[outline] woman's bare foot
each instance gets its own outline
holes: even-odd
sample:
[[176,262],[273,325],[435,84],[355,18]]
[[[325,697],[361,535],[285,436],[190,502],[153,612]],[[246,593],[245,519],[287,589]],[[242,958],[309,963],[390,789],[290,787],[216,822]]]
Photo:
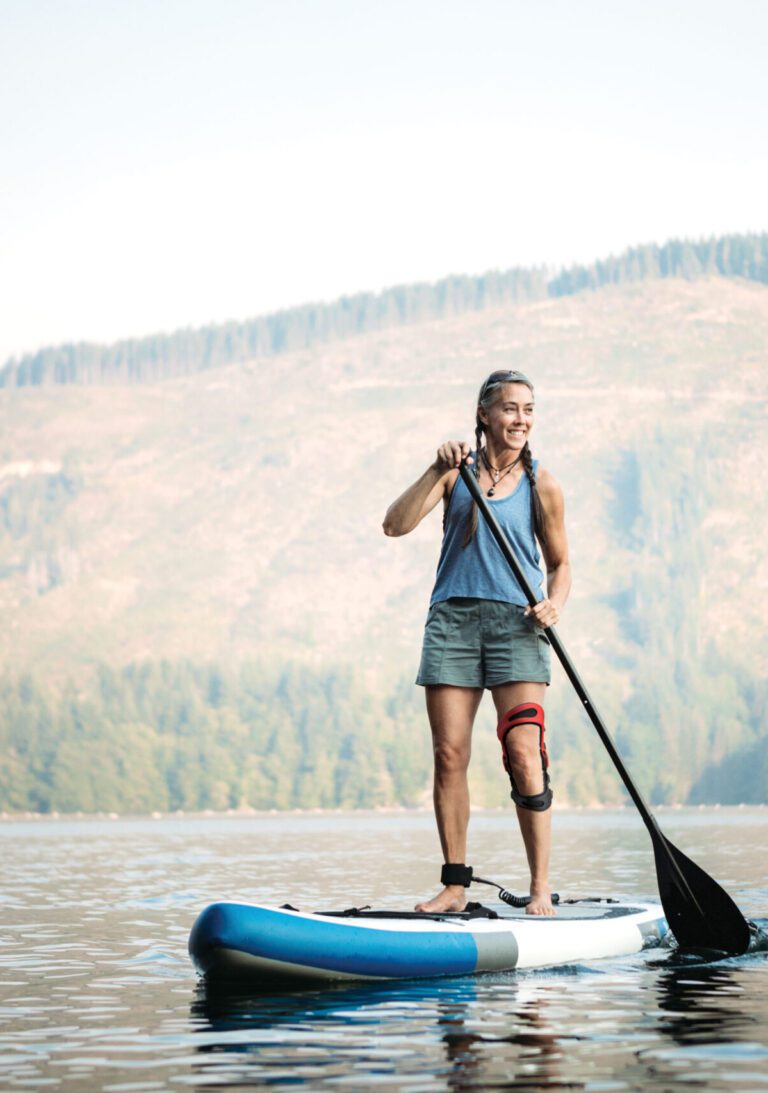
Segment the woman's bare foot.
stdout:
[[526,908],[526,914],[530,915],[547,916],[555,916],[556,912],[553,906],[551,898],[551,891],[548,885],[536,884],[532,884],[530,891],[531,899]]
[[414,909],[418,912],[431,913],[442,913],[448,911],[463,911],[466,905],[466,889],[460,885],[446,886],[433,900],[417,904]]

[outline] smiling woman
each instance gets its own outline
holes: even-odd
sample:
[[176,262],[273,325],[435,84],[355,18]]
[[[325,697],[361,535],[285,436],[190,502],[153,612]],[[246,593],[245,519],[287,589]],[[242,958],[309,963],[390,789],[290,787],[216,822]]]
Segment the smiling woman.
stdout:
[[[466,442],[447,441],[439,447],[435,461],[390,507],[383,522],[386,535],[407,535],[442,499],[444,537],[428,614],[417,684],[424,686],[434,749],[434,805],[444,860],[441,892],[433,900],[417,905],[417,911],[434,912],[463,909],[473,870],[465,864],[469,806],[467,775],[473,724],[484,690],[490,689],[499,720],[497,731],[531,871],[529,914],[554,915],[549,884],[551,792],[544,735],[544,695],[550,679],[549,646],[544,630],[557,622],[571,586],[562,492],[553,477],[533,459],[528,439],[535,423],[533,383],[519,371],[493,372],[482,385],[477,401],[474,452]],[[470,466],[521,561],[525,576],[540,598],[535,607],[529,606],[524,591],[510,572],[486,525],[477,519],[477,507],[458,472],[463,460]],[[539,545],[547,565],[547,594],[543,595]]]

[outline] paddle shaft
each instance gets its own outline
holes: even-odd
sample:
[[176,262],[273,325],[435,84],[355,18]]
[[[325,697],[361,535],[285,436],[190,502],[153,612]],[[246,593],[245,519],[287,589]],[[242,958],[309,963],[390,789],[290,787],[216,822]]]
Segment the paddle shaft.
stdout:
[[[645,800],[635,785],[616,748],[582,680],[553,626],[546,629],[546,635],[607,751],[652,838],[654,846],[665,849],[665,839]],[[463,481],[480,510],[490,530],[531,606],[539,602],[490,506],[483,495],[479,484],[467,465],[463,461],[459,469]],[[676,862],[667,854],[668,861],[679,881],[689,891],[689,887]]]

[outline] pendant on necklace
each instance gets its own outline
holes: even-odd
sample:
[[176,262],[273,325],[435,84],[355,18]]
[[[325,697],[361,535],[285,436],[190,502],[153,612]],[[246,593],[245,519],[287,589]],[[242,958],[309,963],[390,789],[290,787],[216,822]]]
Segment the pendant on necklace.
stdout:
[[487,495],[488,497],[492,497],[494,495],[495,491],[495,486],[491,486],[487,491]]

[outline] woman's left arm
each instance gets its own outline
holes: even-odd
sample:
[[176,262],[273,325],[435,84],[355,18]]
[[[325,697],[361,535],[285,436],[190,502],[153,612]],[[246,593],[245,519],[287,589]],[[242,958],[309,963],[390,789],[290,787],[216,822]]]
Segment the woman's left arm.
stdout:
[[564,516],[564,500],[561,487],[548,471],[539,468],[537,475],[537,487],[543,510],[546,539],[541,545],[547,571],[547,597],[534,607],[526,608],[526,614],[532,614],[537,625],[545,628],[557,624],[571,588],[571,572]]

